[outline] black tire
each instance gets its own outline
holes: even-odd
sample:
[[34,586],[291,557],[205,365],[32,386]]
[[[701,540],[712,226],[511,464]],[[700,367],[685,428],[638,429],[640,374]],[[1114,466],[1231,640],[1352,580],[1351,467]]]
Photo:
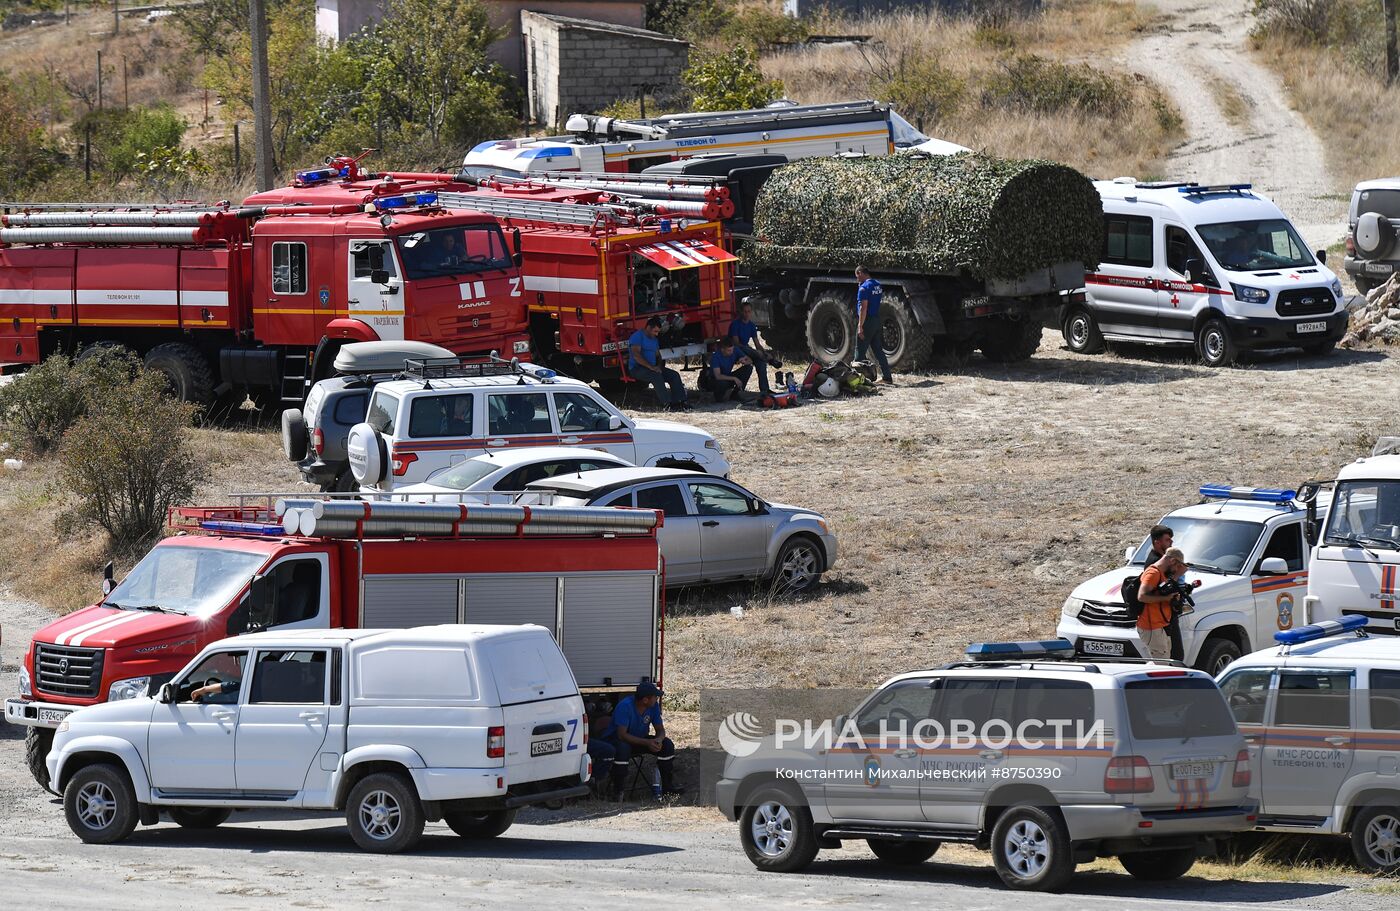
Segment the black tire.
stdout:
[[1390,806],[1371,806],[1360,809],[1351,824],[1350,838],[1353,854],[1359,866],[1366,871],[1390,873],[1400,871],[1400,807]]
[[1212,317],[1201,324],[1196,333],[1196,350],[1200,362],[1206,366],[1221,367],[1232,365],[1238,359],[1238,351],[1223,320],[1217,317]]
[[845,297],[834,291],[826,291],[819,295],[808,312],[805,332],[809,351],[813,358],[828,365],[841,361],[848,363],[853,360],[856,341],[855,314]]
[[1329,355],[1335,348],[1337,343],[1337,339],[1329,339],[1320,341],[1308,343],[1301,346],[1304,353],[1309,356],[1317,356],[1317,357]]
[[1061,328],[1062,334],[1068,348],[1075,353],[1084,354],[1097,354],[1105,350],[1105,341],[1094,317],[1084,307],[1076,307],[1068,312]]
[[414,786],[403,774],[385,772],[368,775],[352,788],[346,804],[346,821],[352,838],[361,849],[375,853],[398,853],[409,850],[420,841],[424,825],[424,813]]
[[300,409],[290,408],[283,411],[281,417],[281,437],[286,458],[293,462],[298,462],[305,457],[308,447],[308,430],[304,415]]
[[1009,319],[988,319],[984,325],[980,350],[988,360],[998,363],[1014,363],[1029,359],[1038,349],[1042,338],[1043,328],[1038,320],[1024,318],[1015,320]]
[[825,569],[825,559],[822,547],[812,538],[805,535],[795,535],[786,541],[779,552],[770,581],[776,594],[798,594],[807,592],[818,584]]
[[337,492],[351,492],[359,490],[359,486],[349,468],[345,467],[340,473],[331,486],[331,490]]
[[1136,852],[1119,856],[1118,860],[1127,872],[1135,878],[1147,881],[1167,881],[1177,879],[1186,874],[1194,866],[1196,859],[1195,847]]
[[1074,873],[1075,865],[1071,843],[1063,822],[1055,812],[1036,806],[1021,805],[1008,808],[998,819],[993,831],[991,845],[995,869],[1004,884],[1013,889],[1035,891],[1057,891],[1067,884]]
[[1227,639],[1216,637],[1208,640],[1202,647],[1194,666],[1198,669],[1214,676],[1224,670],[1228,665],[1241,657],[1242,652],[1238,645]]
[[819,849],[809,808],[793,798],[791,793],[782,789],[767,789],[753,796],[739,818],[740,840],[746,854],[757,869],[769,872],[795,872],[806,868],[816,856]]
[[124,769],[108,763],[98,763],[81,768],[68,782],[64,790],[63,800],[66,819],[72,831],[86,844],[109,844],[123,840],[133,832],[139,820],[139,810],[131,784]]
[[1366,297],[1373,290],[1380,285],[1370,280],[1359,276],[1353,276],[1353,283],[1357,291],[1362,297]]
[[880,861],[888,865],[907,867],[920,865],[930,859],[939,848],[940,843],[936,841],[923,841],[887,839],[867,839],[868,846]]
[[195,347],[184,343],[165,343],[154,347],[145,355],[144,362],[146,369],[161,373],[166,379],[171,394],[183,401],[205,407],[213,401],[214,376],[208,361]]
[[85,346],[79,351],[74,359],[75,363],[85,363],[103,357],[118,357],[129,358],[133,363],[139,360],[134,351],[121,343],[110,341],[98,341]]
[[515,820],[517,811],[512,809],[482,813],[460,812],[444,813],[444,820],[452,831],[462,838],[471,839],[489,839],[499,836],[509,829]]
[[47,757],[51,749],[55,731],[49,728],[31,726],[26,729],[25,740],[25,762],[33,777],[40,786],[51,793],[58,793],[50,786],[46,762]]
[[912,308],[900,293],[886,293],[881,306],[882,322],[882,345],[892,372],[905,373],[916,372],[927,368],[931,362],[934,346],[934,339],[917,324]]
[[232,809],[215,807],[202,808],[198,807],[176,807],[169,810],[171,821],[184,828],[199,830],[204,830],[216,828],[228,820],[232,813]]
[[799,353],[806,354],[806,336],[805,323],[802,318],[792,319],[780,311],[773,316],[774,325],[761,329],[762,337],[769,349],[786,354]]

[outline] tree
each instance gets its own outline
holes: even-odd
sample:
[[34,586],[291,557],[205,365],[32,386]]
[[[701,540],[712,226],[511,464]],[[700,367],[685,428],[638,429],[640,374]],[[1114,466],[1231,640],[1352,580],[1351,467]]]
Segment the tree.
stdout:
[[761,107],[783,96],[784,88],[782,81],[766,79],[761,70],[755,52],[747,46],[741,45],[727,52],[715,53],[699,51],[681,77],[682,82],[690,94],[692,110],[699,111],[737,110]]
[[0,132],[0,193],[8,198],[46,179],[56,171],[59,163],[59,152],[47,139],[43,120],[34,95],[20,89],[4,74],[0,72],[0,122],[5,126]]

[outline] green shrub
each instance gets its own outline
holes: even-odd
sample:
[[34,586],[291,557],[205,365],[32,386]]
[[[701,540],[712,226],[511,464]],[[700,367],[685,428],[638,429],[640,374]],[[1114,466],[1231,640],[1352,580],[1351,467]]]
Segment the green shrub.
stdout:
[[161,535],[168,509],[193,497],[202,469],[191,448],[188,432],[195,408],[168,395],[165,379],[159,373],[142,371],[130,383],[106,387],[93,397],[93,407],[66,433],[61,450],[60,480],[63,488],[73,496],[74,503],[60,515],[60,533],[68,533],[84,525],[94,524],[106,531],[116,549],[127,552],[142,550]]
[[75,122],[71,130],[77,143],[82,144],[90,127],[92,132],[93,160],[98,169],[114,182],[129,176],[144,168],[146,163],[140,157],[143,153],[148,155],[155,149],[179,149],[188,123],[169,106],[163,104],[148,108],[110,109],[90,112]]
[[784,91],[783,82],[766,78],[760,69],[756,54],[749,47],[739,46],[727,52],[711,53],[697,50],[688,68],[682,73],[681,81],[691,98],[691,109],[695,111],[717,111],[759,108],[781,97]]
[[982,96],[983,106],[1018,111],[1051,114],[1076,109],[1086,113],[1112,118],[1125,114],[1134,102],[1134,86],[1130,78],[1111,75],[1086,64],[1066,64],[1033,54],[1021,54],[1000,61],[1000,71],[992,74],[986,82]]
[[62,354],[53,355],[0,389],[0,436],[16,450],[38,456],[48,453],[59,446],[64,436],[89,410],[105,389],[126,385],[138,367],[135,360],[118,349],[96,349],[76,361]]
[[877,92],[881,99],[887,101],[906,118],[916,122],[923,120],[935,121],[955,110],[961,103],[966,93],[966,81],[932,57],[919,57],[911,59],[902,58],[891,76],[879,85]]

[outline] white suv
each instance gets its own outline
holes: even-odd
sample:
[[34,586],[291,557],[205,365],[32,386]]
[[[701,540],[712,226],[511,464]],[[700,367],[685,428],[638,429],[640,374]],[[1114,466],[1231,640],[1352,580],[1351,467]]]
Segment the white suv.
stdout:
[[210,645],[154,697],[99,704],[70,714],[59,728],[46,764],[72,830],[86,843],[111,843],[128,837],[138,823],[155,824],[162,808],[182,827],[209,828],[224,822],[234,809],[343,809],[352,838],[364,850],[383,853],[406,851],[417,843],[426,820],[442,819],[463,838],[494,837],[510,827],[518,807],[585,795],[591,770],[586,750],[584,706],[573,675],[550,632],[539,626],[443,626],[408,629],[265,632],[226,639]]
[[842,840],[865,840],[878,859],[902,867],[924,862],[947,840],[990,848],[999,877],[1013,889],[1056,890],[1066,885],[1078,863],[1115,855],[1133,877],[1166,881],[1186,874],[1206,837],[1249,829],[1257,818],[1248,794],[1250,770],[1246,745],[1212,679],[1201,672],[1142,661],[1072,662],[1073,645],[1053,639],[1047,642],[979,644],[967,649],[974,660],[896,676],[831,725],[832,740],[810,737],[789,719],[776,722],[773,739],[736,745],[733,733],[759,726],[725,718],[718,735],[730,754],[715,792],[721,812],[739,823],[741,844],[756,867],[777,872],[797,871],[810,864],[821,847],[837,847]]
[[682,468],[726,476],[731,468],[714,436],[693,426],[662,420],[628,418],[587,384],[540,368],[520,365],[515,372],[471,376],[426,374],[377,384],[371,396],[365,422],[352,427],[347,447],[352,473],[365,493],[392,493],[408,485],[422,483],[435,473],[473,456],[523,447],[574,446],[609,452],[637,465]]

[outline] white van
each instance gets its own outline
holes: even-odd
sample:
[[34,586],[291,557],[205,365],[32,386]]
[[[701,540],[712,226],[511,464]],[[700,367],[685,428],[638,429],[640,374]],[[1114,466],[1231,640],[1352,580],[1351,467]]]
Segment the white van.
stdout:
[[462,838],[494,837],[510,827],[518,807],[585,795],[591,771],[586,749],[584,707],[574,677],[550,632],[539,626],[444,625],[400,630],[298,630],[244,635],[212,643],[155,696],[96,705],[73,713],[60,725],[47,761],[49,777],[63,797],[69,827],[86,843],[112,843],[128,837],[138,823],[154,825],[162,809],[185,828],[212,828],[226,820],[234,809],[343,809],[352,838],[364,850],[389,854],[414,847],[427,820],[443,820]]
[[1204,186],[1193,183],[1141,183],[1129,177],[1095,182],[1104,207],[1105,243],[1098,272],[1086,274],[1084,294],[1072,295],[1061,311],[1061,328],[1069,349],[1082,353],[1102,352],[1106,341],[1193,346],[1204,365],[1230,365],[1243,350],[1297,347],[1312,355],[1327,354],[1346,333],[1348,318],[1340,280],[1325,264],[1325,251],[1310,252],[1283,211],[1245,184]]

